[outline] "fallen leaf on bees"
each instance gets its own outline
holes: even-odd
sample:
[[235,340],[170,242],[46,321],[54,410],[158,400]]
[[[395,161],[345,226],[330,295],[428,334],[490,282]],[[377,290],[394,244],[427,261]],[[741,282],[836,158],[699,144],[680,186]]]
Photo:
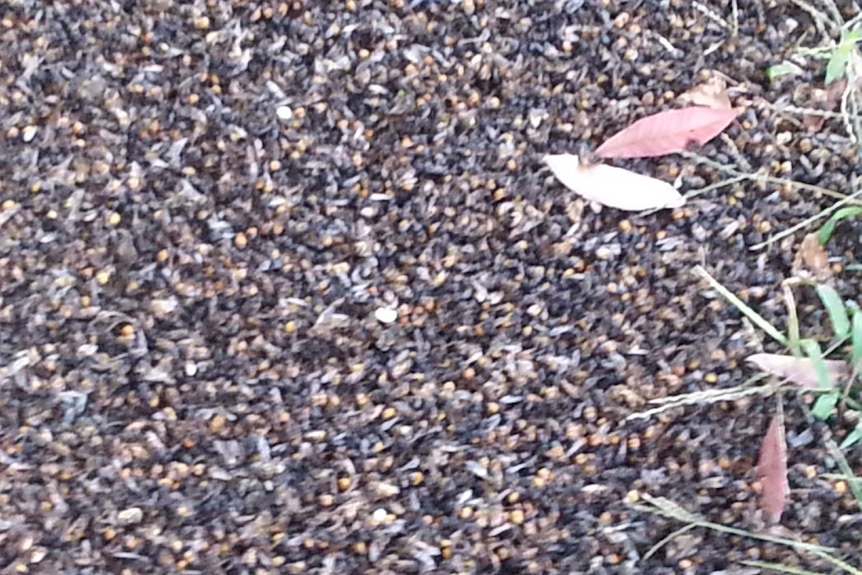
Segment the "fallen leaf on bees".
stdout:
[[761,507],[764,512],[766,521],[773,524],[779,522],[787,501],[789,493],[789,485],[787,477],[787,459],[783,417],[775,414],[761,443],[757,468],[757,474],[762,486],[761,501]]
[[685,202],[683,196],[672,186],[666,182],[620,168],[599,164],[588,165],[581,162],[577,155],[567,154],[545,155],[544,160],[558,180],[568,188],[586,199],[606,206],[623,210],[634,211],[681,207]]
[[737,109],[717,109],[701,106],[686,107],[688,108],[668,110],[643,118],[616,134],[606,141],[595,151],[595,155],[602,158],[632,158],[653,157],[682,152],[693,142],[702,145],[714,138],[729,126],[741,111]]
[[723,77],[715,75],[706,81],[697,85],[680,95],[678,99],[683,102],[695,106],[702,106],[714,109],[720,109],[724,110],[731,109],[732,105],[727,92],[727,84]]
[[[813,360],[808,358],[766,353],[759,353],[747,357],[746,361],[750,362],[763,371],[782,379],[786,379],[802,388],[819,388],[819,383]],[[844,379],[850,375],[849,365],[843,360],[823,360],[831,383],[834,388]]]

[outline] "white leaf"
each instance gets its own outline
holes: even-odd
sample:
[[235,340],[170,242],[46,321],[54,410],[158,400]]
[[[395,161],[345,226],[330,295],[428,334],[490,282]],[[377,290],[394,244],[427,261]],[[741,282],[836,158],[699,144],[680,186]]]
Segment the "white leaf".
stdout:
[[666,182],[623,169],[601,164],[584,166],[580,164],[578,156],[570,154],[545,155],[544,160],[559,181],[570,189],[587,199],[614,208],[631,211],[640,211],[654,209],[681,207],[685,201],[678,191]]

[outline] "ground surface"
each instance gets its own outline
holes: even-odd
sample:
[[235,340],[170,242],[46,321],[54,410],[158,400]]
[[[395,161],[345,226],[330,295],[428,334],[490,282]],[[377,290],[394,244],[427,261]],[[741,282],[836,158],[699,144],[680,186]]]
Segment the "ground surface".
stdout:
[[[760,338],[690,270],[698,263],[781,326],[780,281],[790,273],[794,243],[754,253],[748,247],[829,205],[809,192],[743,183],[709,192],[678,210],[634,217],[609,209],[597,214],[550,177],[541,156],[590,148],[644,114],[666,109],[708,69],[728,75],[749,101],[794,103],[822,78],[822,65],[789,82],[769,84],[763,74],[815,26],[789,2],[740,2],[738,36],[689,2],[469,1],[225,2],[13,2],[0,9],[0,326],[0,570],[38,573],[732,573],[742,558],[816,564],[783,548],[695,529],[640,563],[646,550],[680,525],[630,508],[638,492],[667,497],[714,521],[748,529],[761,526],[752,467],[774,403],[758,400],[680,409],[643,422],[623,422],[653,397],[740,384],[755,373],[742,363]],[[814,134],[758,103],[727,132],[750,168],[847,192],[859,165],[840,122]],[[819,475],[836,471],[820,444],[830,428],[809,423],[792,398],[787,407],[793,497],[782,522],[790,534],[841,549],[853,561],[862,533],[855,502]],[[725,176],[677,156],[623,164],[696,189]],[[849,224],[831,249],[837,262],[850,263],[857,241]],[[734,162],[731,144],[718,140],[700,152],[719,163]],[[854,299],[858,283],[850,272],[840,274],[841,295]],[[703,6],[731,23],[730,2],[708,0]]]

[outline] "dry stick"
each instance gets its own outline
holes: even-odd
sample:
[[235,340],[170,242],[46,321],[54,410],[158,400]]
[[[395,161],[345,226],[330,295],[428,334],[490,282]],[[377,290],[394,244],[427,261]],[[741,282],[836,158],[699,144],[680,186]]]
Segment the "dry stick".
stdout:
[[738,35],[739,25],[739,13],[738,0],[732,0],[731,7],[732,9],[733,27],[731,34],[732,37],[736,37]]
[[862,12],[861,12],[849,20],[845,22],[845,26],[849,29],[853,29],[851,28],[862,21]]
[[702,279],[706,281],[712,289],[718,292],[723,298],[737,309],[755,325],[777,342],[784,346],[788,346],[788,340],[784,335],[747,305],[741,299],[715,279],[704,267],[698,265],[693,268],[693,272]]
[[[851,94],[855,94],[855,82],[848,81],[841,97],[841,113],[845,128],[853,144],[858,144],[858,137],[854,132],[854,128],[850,118],[851,114],[848,110],[852,100],[855,109],[855,97],[851,99]],[[854,110],[852,115],[855,115],[856,110]]]
[[754,252],[793,234],[800,229],[805,228],[816,221],[825,217],[838,210],[845,205],[852,203],[857,203],[856,198],[862,194],[862,187],[860,189],[829,207],[799,223],[776,234],[766,241],[754,245],[748,248]]
[[[820,110],[812,108],[800,107],[789,105],[778,105],[767,102],[763,102],[766,107],[777,112],[783,112],[791,114],[795,114],[809,116],[823,117],[833,119],[845,119],[845,114],[839,112],[835,112],[824,110]],[[850,115],[849,118],[856,121],[862,119],[862,116],[856,115]]]
[[641,559],[641,562],[645,562],[653,555],[675,538],[699,526],[697,523],[690,523],[669,534],[654,545],[645,553]]
[[840,27],[844,25],[845,23],[844,19],[839,9],[834,0],[824,0],[823,2],[826,6],[828,10],[832,12],[832,16],[833,18],[832,23],[835,25]]
[[[672,409],[693,405],[703,405],[727,401],[735,401],[751,395],[762,395],[767,396],[773,394],[781,385],[790,380],[785,380],[778,384],[770,384],[746,388],[742,386],[733,388],[702,391],[650,400],[650,404],[662,404],[657,407],[641,412],[633,413],[627,416],[625,420],[647,419]],[[769,375],[764,373],[749,379],[745,385],[764,378]]]
[[748,249],[756,251],[792,234],[799,229],[803,228],[835,211],[844,205],[851,204],[862,205],[856,198],[862,193],[862,189],[858,190],[849,196],[817,185],[763,175],[741,173],[735,168],[712,160],[703,156],[689,152],[683,152],[683,156],[690,160],[707,165],[725,173],[753,181],[760,181],[777,185],[785,185],[815,192],[826,196],[838,198],[840,201],[825,209],[816,215],[796,225],[777,234],[768,240],[755,245]]
[[[750,566],[786,574],[791,575],[820,575],[820,574],[806,569],[788,566],[781,564],[751,560],[741,561],[742,565]],[[845,562],[828,554],[812,551],[813,554],[837,567],[843,571],[852,575],[862,575],[862,571],[859,570]]]
[[654,507],[635,504],[631,506],[640,511],[661,515],[684,523],[691,524],[720,532],[745,538],[751,538],[773,543],[798,550],[830,553],[835,552],[834,548],[796,541],[766,534],[754,533],[720,524],[710,522],[690,512],[669,500],[659,497],[653,497],[646,493],[641,493],[640,496]]
[[798,7],[809,14],[812,18],[815,25],[822,36],[829,38],[829,35],[826,31],[824,25],[827,25],[831,28],[839,27],[844,23],[839,12],[837,22],[825,17],[821,12],[821,11],[806,2],[802,0],[792,0]]
[[750,176],[744,175],[739,175],[706,186],[695,190],[691,190],[684,195],[685,199],[690,199],[699,195],[701,195],[710,191],[724,187],[743,181],[748,180]]
[[710,166],[717,170],[733,176],[745,176],[750,180],[756,182],[763,182],[779,186],[788,186],[818,193],[827,196],[842,200],[849,197],[845,194],[816,185],[762,174],[746,174],[731,166],[720,163],[695,153],[689,152],[682,152],[683,156],[690,160]]
[[858,115],[859,109],[860,90],[858,84],[859,79],[862,74],[862,57],[855,45],[849,56],[846,71],[847,86],[845,89],[845,95],[852,89],[852,96],[849,100],[852,107],[852,114],[842,108],[842,112],[845,116],[844,120],[848,130],[853,131],[857,144],[862,133],[862,124]]
[[733,28],[730,24],[717,13],[709,8],[709,7],[697,1],[693,1],[692,6],[697,10],[706,16],[706,17],[725,29],[732,32]]
[[852,476],[848,476],[844,474],[833,474],[825,473],[818,476],[822,478],[829,480],[842,480],[848,482],[848,483],[855,482],[858,484],[862,483],[862,477]]
[[[687,200],[716,189],[732,185],[736,183],[750,179],[748,175],[742,175],[736,176],[711,184],[707,186],[686,192],[683,196]],[[661,211],[664,208],[658,208],[640,212],[639,215],[644,216],[648,216]]]
[[751,165],[740,151],[735,142],[728,134],[722,133],[720,136],[722,140],[728,148],[731,155],[741,173],[745,173],[753,171]]

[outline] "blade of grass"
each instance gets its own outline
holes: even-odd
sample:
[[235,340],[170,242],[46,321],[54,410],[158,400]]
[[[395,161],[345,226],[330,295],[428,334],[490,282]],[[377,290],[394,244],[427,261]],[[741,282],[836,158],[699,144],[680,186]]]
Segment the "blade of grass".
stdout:
[[859,364],[860,360],[862,360],[862,310],[857,309],[853,311],[851,332],[852,352],[851,358],[852,362],[852,367],[855,369]]
[[[851,391],[858,378],[862,364],[857,360],[862,354],[862,312],[855,306],[852,311],[852,325],[850,334],[851,338],[851,374],[844,383],[841,401],[839,408],[839,418],[842,419],[847,407],[854,409],[853,403],[855,403],[850,396]],[[842,445],[843,449],[844,444],[851,445],[860,439],[856,434],[862,432],[858,426],[845,441]]]
[[857,443],[862,439],[862,422],[859,423],[847,436],[842,442],[839,446],[839,449],[845,450],[851,447]]
[[771,81],[781,77],[793,74],[794,75],[799,74],[803,72],[802,68],[791,62],[785,62],[768,67],[766,71],[767,78]]
[[845,48],[841,46],[834,51],[827,64],[825,80],[825,85],[828,85],[844,77],[848,58],[851,48]]
[[846,73],[847,63],[851,53],[855,49],[855,44],[859,38],[859,30],[853,30],[846,35],[838,46],[834,50],[828,62],[826,70],[825,83],[827,86],[837,80],[844,77]]
[[862,571],[835,557],[830,556],[829,554],[816,551],[813,551],[814,554],[823,559],[831,563],[842,570],[851,575],[862,575]]
[[834,387],[833,382],[830,381],[828,370],[824,361],[821,349],[819,345],[815,340],[809,339],[802,339],[800,343],[801,348],[812,361],[813,367],[818,380],[818,384],[821,389],[830,389]]
[[810,571],[806,569],[767,562],[766,562],[752,560],[740,561],[742,565],[765,569],[781,573],[786,573],[792,575],[823,575],[816,572]]
[[828,419],[832,412],[838,404],[841,398],[840,392],[830,392],[819,396],[812,408],[812,412],[813,416],[822,421]]
[[795,550],[826,553],[832,553],[836,549],[828,547],[793,540],[761,533],[756,533],[707,521],[671,501],[661,497],[653,497],[646,493],[641,493],[642,499],[653,506],[634,504],[630,506],[640,511],[656,514],[688,524],[694,524],[718,532],[778,544]]
[[812,409],[812,413],[817,419],[824,420],[828,418],[840,399],[840,393],[835,389],[829,377],[828,370],[823,359],[822,352],[819,345],[816,341],[809,339],[802,339],[800,344],[804,352],[812,361],[813,367],[817,377],[819,389],[829,391],[818,397]]
[[794,356],[799,357],[803,355],[799,344],[800,340],[800,334],[798,317],[794,294],[790,285],[785,281],[782,286],[785,298],[785,303],[788,310],[787,328],[788,332],[788,344],[790,349]]
[[641,561],[646,561],[659,550],[673,539],[698,526],[696,523],[690,523],[675,531],[662,539],[648,550],[641,559]]
[[811,224],[838,210],[843,206],[849,203],[855,202],[857,197],[862,194],[862,188],[855,191],[852,195],[844,197],[834,204],[801,222],[776,234],[763,242],[753,245],[748,249],[755,251],[762,249],[786,237],[791,235],[800,229],[806,228]]
[[840,209],[834,213],[820,229],[818,233],[818,239],[822,245],[825,245],[831,237],[837,224],[844,219],[857,216],[862,214],[862,207],[847,207]]
[[839,338],[845,337],[850,334],[850,324],[847,313],[846,307],[835,289],[831,286],[823,284],[818,284],[815,289],[829,315],[834,331],[835,335]]
[[[786,573],[792,575],[823,575],[820,573],[797,567],[788,566],[774,563],[751,560],[748,560],[739,562],[743,565],[767,569],[781,573]],[[846,563],[827,554],[822,554],[814,552],[815,554],[851,575],[862,575],[862,572]]]
[[[825,445],[838,466],[839,470],[845,475],[850,477],[854,477],[854,473],[840,449],[833,440],[827,438]],[[855,481],[847,483],[848,484],[860,510],[862,510],[862,485]]]
[[642,412],[633,413],[627,416],[626,420],[646,419],[672,409],[689,405],[706,405],[718,402],[739,400],[740,398],[758,394],[767,396],[772,394],[779,388],[774,384],[751,387],[746,386],[769,376],[765,373],[761,373],[749,379],[744,385],[734,388],[726,388],[694,392],[689,394],[676,395],[650,400],[650,404],[659,404],[659,406]]
[[862,485],[862,477],[852,476],[847,476],[843,474],[830,474],[826,473],[819,476],[824,479],[835,480],[842,480],[851,483],[855,482],[856,483]]
[[709,283],[709,285],[721,295],[762,330],[779,343],[785,346],[789,344],[788,339],[772,325],[735,295],[713,278],[700,264],[694,267],[694,272]]

